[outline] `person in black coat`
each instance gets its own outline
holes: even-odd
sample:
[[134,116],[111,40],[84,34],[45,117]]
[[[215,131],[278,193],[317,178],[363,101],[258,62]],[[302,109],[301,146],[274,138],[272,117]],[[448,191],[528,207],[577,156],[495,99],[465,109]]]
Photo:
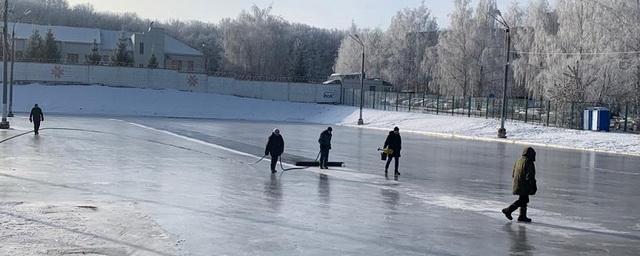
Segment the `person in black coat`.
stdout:
[[328,127],[327,129],[322,132],[318,141],[320,145],[320,160],[319,164],[321,169],[328,169],[327,164],[329,156],[329,152],[331,148],[332,131],[332,127]]
[[34,131],[35,135],[38,135],[39,133],[39,129],[41,121],[44,121],[44,116],[42,111],[41,108],[39,108],[38,104],[35,104],[35,105],[32,109],[30,114],[29,121],[33,123],[34,125]]
[[399,176],[400,174],[398,170],[399,166],[399,162],[400,154],[402,146],[402,142],[398,127],[395,127],[393,131],[390,131],[386,139],[384,144],[384,148],[388,148],[394,151],[389,155],[385,167],[385,176],[388,172],[388,169],[392,159],[395,159],[395,176]]
[[276,167],[279,157],[283,154],[284,150],[284,142],[283,138],[280,133],[279,129],[275,129],[271,135],[268,140],[265,151],[265,156],[271,155],[271,172],[276,174]]

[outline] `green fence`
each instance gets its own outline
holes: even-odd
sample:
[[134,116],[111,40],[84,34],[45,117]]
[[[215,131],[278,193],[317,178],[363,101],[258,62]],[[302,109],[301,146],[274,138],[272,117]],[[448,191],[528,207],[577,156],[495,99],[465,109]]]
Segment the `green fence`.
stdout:
[[[474,97],[465,98],[461,97],[432,95],[424,93],[404,93],[367,91],[361,96],[359,89],[342,89],[342,105],[355,106],[360,106],[361,97],[363,98],[364,108],[391,111],[425,113],[440,115],[465,116],[479,118],[501,118],[503,99],[496,98]],[[608,104],[604,103],[572,102],[561,102],[537,100],[517,99],[511,98],[506,101],[506,113],[507,119],[546,126],[576,129],[582,129],[583,123],[583,112],[586,107],[607,107],[612,113],[611,125],[611,131],[640,132],[640,111],[635,104],[627,103]]]

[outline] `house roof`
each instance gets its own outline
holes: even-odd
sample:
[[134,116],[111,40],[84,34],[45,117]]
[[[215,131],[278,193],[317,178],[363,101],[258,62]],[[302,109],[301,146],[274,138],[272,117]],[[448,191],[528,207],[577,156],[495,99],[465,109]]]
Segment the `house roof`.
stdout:
[[[29,39],[35,30],[38,30],[44,39],[46,32],[50,30],[54,33],[56,41],[75,43],[91,44],[95,41],[105,50],[113,50],[117,48],[117,44],[122,36],[129,39],[135,33],[110,30],[105,30],[93,28],[87,28],[60,26],[49,26],[20,23],[16,23],[16,38],[21,39]],[[182,42],[166,34],[165,33],[164,44],[164,52],[168,54],[185,55],[204,56],[204,54]],[[9,23],[11,29],[14,23]],[[131,49],[131,44],[128,48]]]
[[[101,42],[100,30],[93,28],[83,28],[60,26],[49,26],[39,25],[20,23],[16,23],[16,38],[21,39],[29,39],[37,29],[43,38],[50,29],[52,31],[57,41],[77,43],[93,43],[95,39],[99,45]],[[10,23],[8,28],[12,28],[14,24]]]
[[164,41],[165,49],[165,53],[167,53],[179,55],[191,55],[204,56],[204,54],[197,50],[178,40],[170,36],[165,34],[165,43]]

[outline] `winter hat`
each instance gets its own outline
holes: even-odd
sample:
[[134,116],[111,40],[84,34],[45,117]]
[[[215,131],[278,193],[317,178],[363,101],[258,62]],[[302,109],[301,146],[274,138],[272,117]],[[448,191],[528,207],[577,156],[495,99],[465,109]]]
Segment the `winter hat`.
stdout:
[[395,131],[399,131],[400,130],[399,127],[395,127],[394,130]]

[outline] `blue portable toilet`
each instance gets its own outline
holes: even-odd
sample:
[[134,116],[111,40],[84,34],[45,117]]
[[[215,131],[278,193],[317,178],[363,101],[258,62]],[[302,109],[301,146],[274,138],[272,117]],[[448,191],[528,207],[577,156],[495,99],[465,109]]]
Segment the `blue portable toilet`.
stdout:
[[598,107],[593,109],[592,126],[592,130],[599,131],[604,131],[609,132],[610,130],[610,123],[611,115],[609,109],[604,107]]

